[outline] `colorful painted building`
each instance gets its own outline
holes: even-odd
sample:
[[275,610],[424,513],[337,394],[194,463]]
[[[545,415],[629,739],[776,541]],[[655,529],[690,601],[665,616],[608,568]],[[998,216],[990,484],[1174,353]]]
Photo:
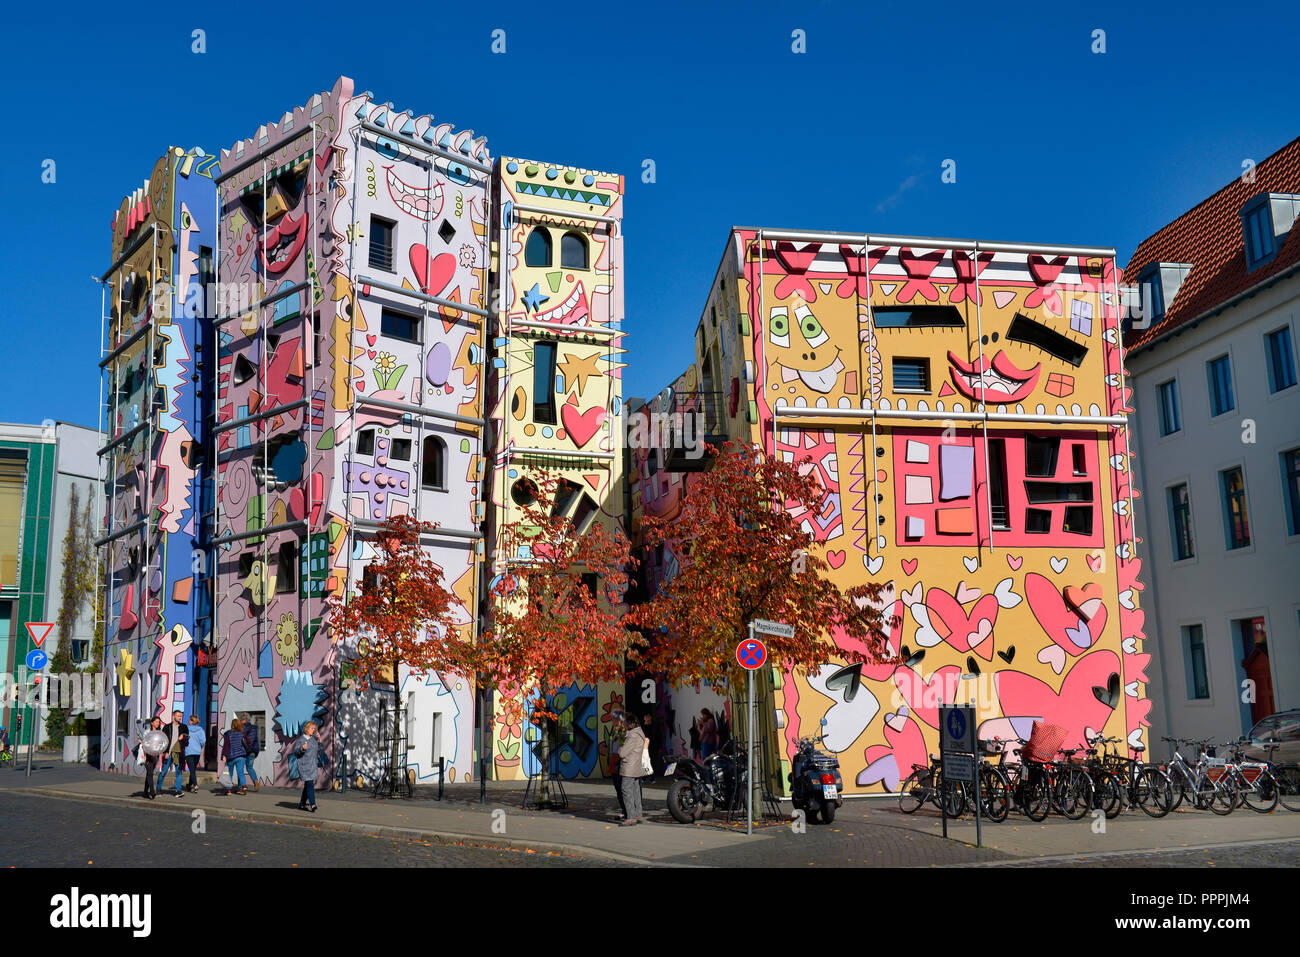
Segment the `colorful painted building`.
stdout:
[[[838,753],[849,793],[889,792],[938,746],[937,705],[976,701],[982,738],[1027,736],[1034,719],[1062,724],[1077,744],[1087,728],[1146,744],[1147,681],[1134,536],[1127,402],[1113,249],[737,228],[732,231],[696,334],[694,364],[658,401],[707,409],[708,431],[752,442],[815,473],[828,492],[825,508],[802,522],[841,585],[882,582],[892,659],[871,666],[831,662],[807,676],[774,670],[759,712],[769,750],[787,763],[797,738],[825,725],[825,748]],[[667,508],[684,477],[647,455],[638,461],[639,509]],[[776,788],[784,788],[785,770],[774,763],[767,770]],[[668,573],[676,556],[649,559]]]
[[112,220],[111,264],[102,277],[104,295],[102,359],[105,444],[99,451],[105,470],[106,526],[98,544],[106,588],[104,662],[107,687],[101,729],[101,767],[124,774],[139,771],[132,756],[142,727],[155,715],[168,717],[173,710],[211,720],[212,643],[210,573],[206,551],[211,488],[206,451],[212,410],[211,393],[200,372],[214,358],[207,297],[214,281],[217,226],[215,158],[198,149],[173,148],[160,157],[142,186],[125,197]]
[[[489,388],[492,398],[488,589],[519,555],[507,555],[497,544],[501,525],[521,519],[520,509],[536,500],[532,475],[544,470],[562,482],[553,509],[569,518],[580,533],[598,522],[621,533],[624,526],[622,402],[623,243],[621,228],[624,181],[621,175],[512,158],[497,159],[493,184],[495,284],[493,302],[500,305],[495,319]],[[554,758],[556,772],[567,778],[603,774],[599,756],[609,743],[609,706],[623,700],[621,684],[573,685],[561,691],[552,707],[560,715],[565,737]],[[535,727],[498,721],[491,752],[497,777],[516,778],[536,773],[540,766]]]

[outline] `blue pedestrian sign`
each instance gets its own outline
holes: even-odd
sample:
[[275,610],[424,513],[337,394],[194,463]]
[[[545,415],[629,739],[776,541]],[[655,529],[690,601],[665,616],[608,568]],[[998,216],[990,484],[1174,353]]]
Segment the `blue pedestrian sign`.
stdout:
[[960,710],[952,709],[947,713],[947,727],[950,738],[959,741],[964,739],[966,735],[966,721],[965,716]]
[[44,669],[48,663],[48,656],[46,652],[40,649],[32,649],[28,654],[26,658],[26,665],[29,670],[34,671],[40,671]]
[[753,671],[762,667],[767,660],[768,652],[765,644],[759,639],[745,639],[737,646],[736,657],[741,666],[747,670]]
[[968,706],[940,706],[941,752],[975,753],[975,716],[974,709]]

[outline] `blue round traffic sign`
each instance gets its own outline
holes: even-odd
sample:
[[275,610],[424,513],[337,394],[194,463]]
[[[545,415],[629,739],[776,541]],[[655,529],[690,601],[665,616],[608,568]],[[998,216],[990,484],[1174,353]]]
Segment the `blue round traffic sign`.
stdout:
[[768,651],[764,643],[757,639],[746,639],[737,646],[736,655],[738,661],[742,667],[748,670],[757,670],[765,664],[768,655]]
[[948,711],[947,718],[947,730],[951,739],[958,742],[964,741],[967,730],[967,724],[964,712],[955,708]]
[[28,654],[26,658],[26,665],[29,670],[34,671],[39,671],[45,668],[48,663],[48,655],[42,649],[33,649]]

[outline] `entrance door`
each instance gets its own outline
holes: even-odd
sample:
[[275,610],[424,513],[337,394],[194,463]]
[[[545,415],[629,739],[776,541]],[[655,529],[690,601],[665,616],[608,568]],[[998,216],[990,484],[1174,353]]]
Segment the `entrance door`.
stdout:
[[1271,675],[1265,619],[1261,618],[1238,619],[1239,634],[1244,655],[1241,664],[1246,676],[1253,683],[1254,699],[1250,706],[1251,720],[1253,724],[1274,713],[1276,709]]

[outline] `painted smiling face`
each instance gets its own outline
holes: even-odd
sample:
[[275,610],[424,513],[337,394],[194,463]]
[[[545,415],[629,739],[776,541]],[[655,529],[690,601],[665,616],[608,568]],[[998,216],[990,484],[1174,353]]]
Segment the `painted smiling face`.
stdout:
[[406,214],[425,222],[431,222],[439,216],[442,210],[444,200],[443,183],[435,179],[423,186],[410,184],[399,177],[392,164],[384,167],[389,194],[395,205]]
[[830,335],[805,301],[796,296],[790,304],[772,307],[768,319],[768,337],[771,348],[769,358],[773,364],[781,367],[781,372],[776,381],[788,381],[797,378],[813,391],[823,395],[831,392],[836,386],[845,367],[840,358],[841,350],[831,339]]
[[[1039,390],[1056,399],[1072,395],[1089,354],[1101,351],[1090,349],[1084,337],[1091,334],[1091,317],[1086,324],[1077,320],[1066,326],[1067,321],[1039,313],[1034,317],[1014,308],[1009,315],[985,323],[979,351],[967,362],[952,350],[947,353],[952,388],[968,399],[996,404],[1022,403]],[[1084,381],[1100,379],[1100,375],[1093,375]]]

